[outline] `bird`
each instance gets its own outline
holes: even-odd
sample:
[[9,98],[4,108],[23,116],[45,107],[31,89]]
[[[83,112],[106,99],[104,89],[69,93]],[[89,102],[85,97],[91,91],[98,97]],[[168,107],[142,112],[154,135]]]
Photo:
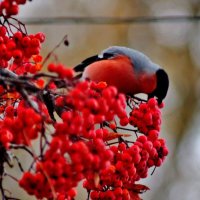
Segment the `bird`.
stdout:
[[137,50],[126,47],[120,46],[110,46],[98,54],[90,57],[82,61],[81,63],[74,67],[74,71],[77,73],[77,77],[84,79],[88,79],[92,81],[99,82],[105,82],[109,85],[115,86],[118,90],[118,91],[131,96],[141,93],[147,94],[148,98],[156,97],[159,104],[161,104],[163,100],[166,96],[168,91],[169,85],[169,79],[167,74],[165,70],[161,68],[158,64],[154,63],[150,58],[141,52]]

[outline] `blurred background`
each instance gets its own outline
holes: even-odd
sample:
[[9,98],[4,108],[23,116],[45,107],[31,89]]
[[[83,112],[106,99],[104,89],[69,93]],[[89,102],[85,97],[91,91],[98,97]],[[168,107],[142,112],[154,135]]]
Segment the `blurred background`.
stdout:
[[[147,55],[155,62],[159,64],[168,72],[170,80],[170,87],[168,95],[165,101],[165,107],[163,111],[162,137],[166,138],[170,153],[166,161],[162,167],[157,169],[153,175],[148,177],[143,183],[149,186],[152,189],[141,196],[145,200],[196,200],[200,198],[200,103],[200,41],[200,21],[191,19],[189,20],[179,20],[173,19],[165,20],[132,22],[128,23],[102,23],[102,21],[95,21],[96,17],[135,18],[146,16],[148,17],[177,16],[187,16],[200,15],[200,0],[195,0],[109,0],[34,0],[20,7],[20,13],[19,18],[25,21],[30,19],[41,18],[40,24],[31,24],[27,25],[28,33],[44,32],[46,35],[46,41],[43,45],[42,55],[45,56],[57,45],[66,34],[68,35],[69,47],[62,45],[56,52],[59,61],[71,67],[77,64],[87,57],[97,53],[111,45],[118,45],[125,46],[139,50],[143,52]],[[58,17],[86,17],[93,19],[93,23],[79,20],[65,20],[58,22],[51,20],[47,23],[43,24],[42,19],[49,17],[55,19]],[[26,196],[20,189],[15,192],[21,199],[25,200],[34,199]],[[85,193],[79,189],[79,194],[76,199],[82,200],[86,199]]]

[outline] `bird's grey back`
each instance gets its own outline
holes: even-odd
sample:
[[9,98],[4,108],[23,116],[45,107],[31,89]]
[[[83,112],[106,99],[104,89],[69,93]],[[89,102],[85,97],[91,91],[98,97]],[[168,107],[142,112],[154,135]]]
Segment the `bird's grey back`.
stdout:
[[99,56],[103,56],[103,54],[108,53],[108,54],[119,55],[124,55],[129,57],[131,61],[134,66],[134,69],[139,72],[140,71],[144,71],[148,70],[150,74],[151,73],[155,72],[158,68],[159,70],[160,66],[152,62],[149,57],[148,57],[144,54],[139,51],[130,48],[119,46],[112,46],[108,48],[104,50],[103,50]]

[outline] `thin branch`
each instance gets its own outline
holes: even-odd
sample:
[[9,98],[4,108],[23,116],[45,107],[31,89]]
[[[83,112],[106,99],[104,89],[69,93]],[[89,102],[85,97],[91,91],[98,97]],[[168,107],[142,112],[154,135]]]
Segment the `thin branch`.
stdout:
[[55,79],[59,79],[57,75],[55,75],[44,73],[38,73],[36,74],[32,75],[34,76],[26,76],[22,78],[25,78],[34,79],[32,80],[37,79],[43,77]]
[[[119,141],[114,141],[116,142],[112,142],[105,144],[108,146],[112,145],[119,144]],[[132,141],[127,140],[123,140],[124,143],[129,143],[134,144],[134,142]]]
[[133,24],[154,23],[159,23],[168,22],[172,23],[189,22],[197,22],[200,20],[200,16],[196,16],[174,15],[171,15],[167,16],[149,16],[129,17],[79,17],[72,17],[68,16],[64,17],[50,17],[42,18],[38,17],[30,18],[21,18],[20,21],[21,21],[25,24],[30,25],[43,25],[48,24],[46,25],[63,24],[93,24],[97,25],[108,24],[112,25],[115,24]]
[[52,51],[49,52],[45,58],[42,64],[41,63],[41,67],[42,65],[43,67],[46,62],[55,51],[56,49],[60,47],[60,45],[64,43],[67,39],[67,35],[65,35],[62,39],[52,50]]
[[31,150],[24,145],[19,145],[11,144],[10,147],[12,149],[23,149],[31,155],[31,157],[34,157],[34,155]]
[[156,169],[156,166],[155,166],[151,174],[152,175],[153,175]]
[[18,183],[19,181],[19,180],[10,174],[6,173],[4,173],[4,176],[8,176],[9,177]]
[[16,160],[19,167],[22,173],[23,171],[24,173],[24,170],[21,163],[20,162],[17,156],[12,157]]
[[136,129],[132,129],[120,127],[116,127],[116,129],[119,129],[127,131],[135,132],[139,131]]
[[85,200],[89,200],[90,196],[90,194],[91,190],[87,190],[88,196],[87,194],[87,199]]

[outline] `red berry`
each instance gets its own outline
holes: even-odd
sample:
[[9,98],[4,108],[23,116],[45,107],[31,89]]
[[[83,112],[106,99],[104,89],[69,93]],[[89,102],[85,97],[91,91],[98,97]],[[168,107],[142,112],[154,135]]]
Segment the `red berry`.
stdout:
[[157,167],[161,166],[162,162],[163,162],[161,158],[159,158],[155,163],[156,168]]
[[152,114],[148,112],[149,113],[145,113],[143,118],[146,125],[150,126],[150,124],[151,126],[153,122],[152,118]]
[[6,10],[8,16],[9,15],[17,15],[19,11],[19,9],[18,5],[13,4],[9,7],[10,8]]
[[74,76],[74,70],[69,68],[65,68],[65,70],[63,72],[63,77],[66,77],[68,79],[72,79]]
[[148,100],[148,106],[151,108],[155,108],[157,105],[158,104],[156,99],[154,98],[152,98]]
[[42,44],[45,40],[45,34],[41,32],[37,33],[35,36],[38,40],[39,38],[39,40]]
[[0,44],[0,54],[1,56],[5,56],[6,52],[7,52],[7,48],[5,44]]
[[147,137],[144,135],[142,135],[138,137],[137,140],[138,142],[145,143],[147,141]]
[[126,147],[126,144],[122,142],[123,143],[119,143],[118,147],[119,151],[125,151]]
[[47,68],[48,68],[48,71],[51,72],[55,72],[56,70],[56,65],[52,63],[50,63]]
[[160,149],[161,145],[160,141],[156,140],[156,142],[155,140],[153,144],[154,148],[159,149]]
[[6,45],[8,50],[14,50],[16,48],[16,44],[13,40],[9,40],[7,44]]
[[97,191],[92,191],[90,194],[91,199],[97,200],[99,197],[99,192]]
[[151,141],[146,141],[143,145],[144,149],[146,149],[149,153],[153,147],[153,145]]
[[162,103],[158,105],[160,109],[164,107],[164,102],[162,102]]
[[109,126],[112,130],[115,130],[117,126],[116,125],[115,123],[110,123]]
[[121,126],[125,126],[128,125],[129,121],[128,117],[125,117],[120,119],[120,124]]
[[17,4],[25,4],[26,2],[26,0],[15,0]]
[[33,48],[41,46],[40,45],[40,43],[39,39],[35,38],[33,38],[30,42],[30,46]]
[[17,49],[13,51],[13,57],[18,60],[22,59],[23,54],[21,50]]
[[63,105],[64,107],[64,98],[61,96],[60,96],[56,98],[55,102],[56,106],[62,107]]
[[163,153],[162,151],[163,156],[167,156],[169,152],[168,148],[167,147],[163,147],[163,151],[162,149]]
[[30,43],[31,40],[29,36],[25,36],[25,38],[24,36],[21,42],[21,43],[23,47],[27,47],[31,44]]
[[4,26],[0,26],[0,36],[4,37],[5,36],[7,32],[7,28]]
[[139,107],[139,109],[142,111],[140,112],[146,113],[148,110],[148,105],[145,103],[141,103]]
[[17,32],[13,35],[13,39],[17,42],[21,41],[21,40],[23,36],[23,34],[19,31]]
[[154,141],[158,138],[159,134],[160,133],[156,130],[151,130],[148,132],[148,136],[149,140]]

